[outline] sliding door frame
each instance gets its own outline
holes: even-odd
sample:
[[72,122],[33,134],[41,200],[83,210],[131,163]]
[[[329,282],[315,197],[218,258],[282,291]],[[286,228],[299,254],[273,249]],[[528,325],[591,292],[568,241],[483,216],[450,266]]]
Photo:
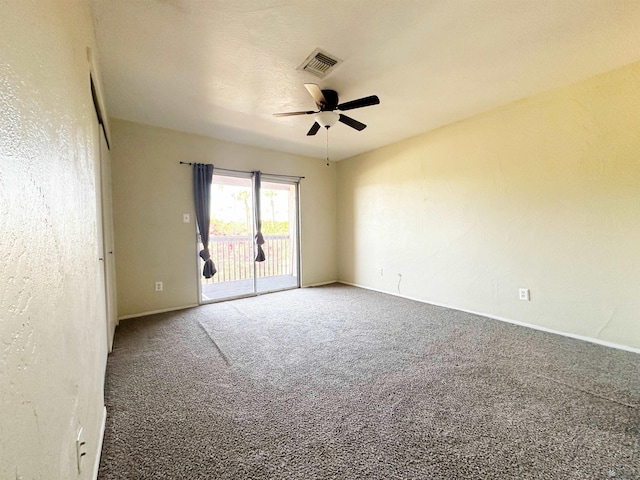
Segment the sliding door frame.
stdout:
[[[294,186],[295,226],[295,261],[294,266],[297,272],[296,280],[297,280],[296,286],[266,291],[258,292],[257,284],[258,278],[258,262],[252,261],[253,275],[253,292],[219,299],[213,299],[204,301],[202,298],[202,263],[198,257],[198,245],[200,240],[196,227],[195,238],[196,271],[198,290],[198,303],[201,305],[242,298],[246,298],[290,289],[300,288],[302,271],[301,253],[300,196],[300,178],[277,175],[261,174],[261,181]],[[214,167],[213,176],[242,178],[251,180],[252,184],[251,189],[252,195],[260,195],[260,191],[256,191],[255,184],[255,173],[230,170],[220,169],[221,173],[217,173]],[[254,240],[256,233],[254,220],[251,223],[251,235]],[[254,241],[253,248],[253,258],[255,258],[256,250]],[[252,206],[252,218],[256,213]]]

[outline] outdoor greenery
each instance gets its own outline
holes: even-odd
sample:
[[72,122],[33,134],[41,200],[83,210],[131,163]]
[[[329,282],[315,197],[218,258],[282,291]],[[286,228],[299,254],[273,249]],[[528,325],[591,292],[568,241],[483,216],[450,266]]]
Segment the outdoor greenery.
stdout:
[[[245,223],[239,222],[226,222],[212,218],[210,221],[210,234],[213,236],[251,236],[252,233]],[[289,222],[285,221],[281,221],[263,220],[262,225],[262,231],[263,235],[285,235],[289,233]]]

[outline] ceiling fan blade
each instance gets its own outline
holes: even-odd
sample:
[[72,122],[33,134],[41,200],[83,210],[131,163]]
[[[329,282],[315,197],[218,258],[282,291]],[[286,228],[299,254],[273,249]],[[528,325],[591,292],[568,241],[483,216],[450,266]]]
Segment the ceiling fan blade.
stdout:
[[340,114],[339,117],[339,121],[359,131],[361,131],[366,128],[366,125],[352,118],[345,115]]
[[379,98],[375,95],[365,97],[355,100],[343,103],[337,106],[337,109],[342,111],[369,106],[376,105],[380,103]]
[[320,128],[320,124],[319,124],[316,122],[315,122],[310,129],[307,134],[307,136],[312,136],[316,134],[319,130]]
[[323,105],[325,105],[328,103],[322,92],[321,88],[316,84],[308,83],[303,84],[313,98],[316,104],[319,108]]
[[301,115],[305,115],[318,113],[320,112],[312,111],[300,111],[296,112],[292,112],[278,113],[274,113],[273,116],[279,117],[290,116]]

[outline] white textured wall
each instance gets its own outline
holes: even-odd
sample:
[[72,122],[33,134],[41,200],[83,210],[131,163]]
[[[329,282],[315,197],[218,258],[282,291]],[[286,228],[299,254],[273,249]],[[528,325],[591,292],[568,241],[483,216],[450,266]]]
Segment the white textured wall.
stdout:
[[[323,160],[308,158],[120,120],[113,120],[111,124],[113,137],[112,168],[119,316],[126,316],[198,304],[198,297],[194,213],[191,167],[180,165],[178,161],[212,163],[215,167],[291,175],[304,176],[300,186],[302,262],[302,284],[307,285],[337,280],[336,237],[336,198],[335,165],[327,167]],[[156,280],[165,283],[161,293],[154,290]],[[192,223],[183,223],[183,213],[191,213]]]
[[[89,82],[87,47],[93,45],[93,27],[87,2],[78,0],[1,0],[0,5],[0,415],[0,478],[63,480],[92,477],[98,447],[103,408],[103,389],[106,354],[105,322],[98,309],[97,287],[99,271],[97,258],[94,167],[98,146]],[[75,434],[81,425],[85,428],[88,453],[81,476],[76,471]]]
[[[640,64],[634,64],[569,87],[550,92],[338,163],[338,188],[339,278],[344,281],[435,303],[478,312],[640,349]],[[519,287],[530,288],[531,302],[517,300]]]

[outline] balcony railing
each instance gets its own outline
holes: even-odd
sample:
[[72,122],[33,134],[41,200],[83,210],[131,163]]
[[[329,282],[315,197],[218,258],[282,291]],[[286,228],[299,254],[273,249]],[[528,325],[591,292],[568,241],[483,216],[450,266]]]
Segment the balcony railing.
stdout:
[[[209,249],[217,270],[216,275],[210,279],[201,278],[203,285],[231,281],[253,279],[254,255],[254,241],[252,236],[210,236],[209,241]],[[287,235],[264,235],[265,243],[262,247],[266,257],[265,261],[257,263],[257,273],[258,277],[286,275],[294,275],[293,253],[291,246],[291,237]]]

